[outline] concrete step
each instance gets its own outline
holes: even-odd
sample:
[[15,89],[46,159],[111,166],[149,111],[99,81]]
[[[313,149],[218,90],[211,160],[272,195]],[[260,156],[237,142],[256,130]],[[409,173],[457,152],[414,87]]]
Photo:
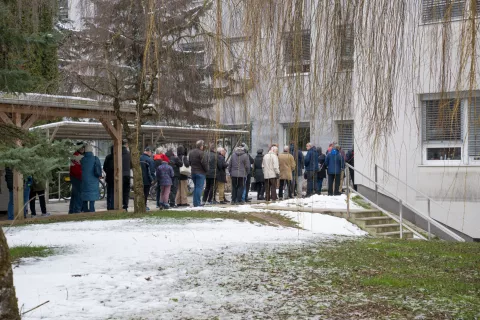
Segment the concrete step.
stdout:
[[351,212],[351,216],[354,218],[361,218],[370,217],[383,216],[385,215],[381,212],[377,211],[362,211],[358,212]]
[[400,229],[400,225],[397,223],[385,223],[387,224],[382,224],[366,225],[365,228],[368,229],[369,233],[371,233],[375,235],[381,233],[388,232],[399,231]]
[[[379,233],[377,235],[378,237],[391,238],[400,238],[400,231],[393,231],[389,232],[385,232]],[[411,231],[405,230],[403,232],[403,237],[404,239],[408,239],[413,238],[413,234]]]
[[392,224],[396,222],[395,221],[387,216],[373,216],[375,217],[371,217],[357,218],[351,219],[353,223],[357,224],[358,225],[362,228],[366,228],[370,225]]

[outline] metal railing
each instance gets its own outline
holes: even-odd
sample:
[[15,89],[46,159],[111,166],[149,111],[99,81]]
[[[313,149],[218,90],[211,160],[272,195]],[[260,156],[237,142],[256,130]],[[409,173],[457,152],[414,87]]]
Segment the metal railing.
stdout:
[[[378,183],[378,177],[377,168],[375,171],[375,180],[373,180],[362,173],[349,164],[346,164],[347,169],[351,169],[375,185],[375,202],[371,201],[361,194],[355,191],[359,196],[373,206],[400,224],[400,233],[403,238],[403,227],[404,227],[413,232],[422,239],[427,240],[426,238],[414,230],[408,225],[403,223],[403,207],[407,208],[417,215],[421,217],[427,221],[428,229],[428,239],[431,239],[431,225],[433,225],[444,232],[457,241],[464,242],[464,239],[437,221],[430,217],[430,202],[428,202],[429,213],[426,215],[417,209],[405,202],[399,197],[386,189],[386,187]],[[378,204],[378,192],[380,186],[385,193],[394,199],[399,202],[399,219],[391,213],[381,208]],[[350,196],[350,192],[354,191],[350,186],[349,170],[346,170],[348,197]],[[347,209],[349,216],[350,214],[349,201],[347,201]],[[428,199],[430,200],[429,196],[423,195]]]

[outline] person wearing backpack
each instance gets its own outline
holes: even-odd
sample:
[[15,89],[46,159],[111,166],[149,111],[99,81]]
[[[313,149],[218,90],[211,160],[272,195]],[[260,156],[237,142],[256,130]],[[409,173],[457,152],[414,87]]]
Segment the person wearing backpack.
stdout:
[[97,157],[93,155],[93,148],[90,144],[85,147],[85,152],[84,156],[81,160],[82,178],[82,186],[81,197],[86,206],[86,212],[95,212],[95,201],[99,200],[100,195],[99,188],[99,180],[102,175],[102,169],[100,161]]
[[156,175],[157,183],[161,190],[159,206],[165,209],[169,209],[170,207],[168,203],[169,201],[170,190],[173,183],[174,171],[167,161],[162,161],[162,163],[157,167],[156,171]]

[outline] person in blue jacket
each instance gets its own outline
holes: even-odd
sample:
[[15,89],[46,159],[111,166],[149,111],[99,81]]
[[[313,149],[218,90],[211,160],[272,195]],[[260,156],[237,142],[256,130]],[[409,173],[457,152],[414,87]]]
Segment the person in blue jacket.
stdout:
[[316,184],[316,180],[317,172],[319,168],[318,163],[318,153],[315,146],[310,143],[306,143],[307,153],[304,160],[305,166],[305,173],[307,181],[307,192],[306,197],[312,196],[317,188]]
[[[345,164],[344,159],[340,153],[340,146],[335,146],[332,150],[327,156],[325,162],[325,166],[327,167],[328,179],[328,196],[336,195],[340,195],[341,194],[339,190],[340,183],[341,173],[345,168]],[[335,187],[333,190],[333,184],[335,181]]]
[[102,175],[102,169],[100,161],[97,157],[93,155],[93,148],[90,144],[85,147],[85,152],[84,156],[81,160],[82,174],[82,187],[81,196],[82,200],[86,206],[87,210],[86,212],[95,212],[95,201],[99,200],[100,195],[99,190],[99,179]]

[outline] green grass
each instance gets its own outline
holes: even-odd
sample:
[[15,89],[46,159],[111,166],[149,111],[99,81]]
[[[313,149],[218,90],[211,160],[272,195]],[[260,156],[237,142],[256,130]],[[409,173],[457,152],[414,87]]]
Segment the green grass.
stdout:
[[64,222],[75,221],[122,220],[127,219],[139,219],[143,218],[164,219],[177,219],[181,220],[192,219],[200,220],[219,219],[227,219],[245,222],[258,223],[266,225],[280,225],[290,227],[298,228],[298,225],[293,221],[279,214],[269,213],[243,213],[231,212],[201,211],[188,211],[166,210],[160,211],[153,211],[141,214],[137,214],[126,212],[111,212],[89,213],[62,215],[53,216],[35,219],[29,219],[15,222],[12,226],[17,226],[35,224],[44,224]]
[[301,300],[317,297],[331,301],[331,305],[322,312],[325,317],[335,319],[350,318],[349,313],[360,314],[369,319],[412,319],[421,314],[426,319],[480,319],[480,243],[464,243],[390,240],[376,239],[334,241],[327,245],[321,244],[274,255],[265,259],[277,273],[282,269],[280,273],[295,272],[302,284],[289,283],[289,287],[295,287]]
[[16,262],[20,259],[22,258],[39,257],[45,257],[50,256],[55,254],[55,250],[52,248],[44,246],[16,246],[18,247],[13,247],[9,249],[10,254],[10,258],[12,262]]

